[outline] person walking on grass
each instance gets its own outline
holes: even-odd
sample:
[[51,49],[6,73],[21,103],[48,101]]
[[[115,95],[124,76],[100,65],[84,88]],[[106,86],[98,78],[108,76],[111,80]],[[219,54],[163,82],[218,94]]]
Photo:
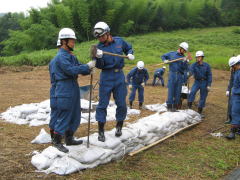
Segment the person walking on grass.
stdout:
[[166,68],[166,66],[162,66],[164,67],[155,70],[153,79],[152,84],[153,87],[156,83],[156,81],[158,78],[161,82],[162,87],[166,86],[164,84],[163,74],[164,75]]
[[51,110],[54,111],[55,115],[51,114],[51,119],[49,124],[52,141],[53,146],[57,148],[60,151],[67,153],[69,150],[65,147],[63,145],[61,141],[63,136],[65,136],[65,141],[66,145],[77,145],[82,144],[82,140],[74,141],[73,135],[78,128],[80,123],[81,116],[80,105],[80,98],[78,80],[78,74],[82,74],[85,75],[90,74],[91,70],[95,65],[95,61],[91,61],[86,64],[82,64],[77,61],[76,57],[71,54],[74,48],[76,38],[75,33],[72,29],[68,28],[64,28],[59,31],[60,48],[57,54],[51,61],[49,65],[49,70],[51,83],[50,94],[50,98]]
[[207,96],[211,86],[212,80],[212,75],[211,68],[209,64],[205,62],[203,62],[204,57],[204,52],[202,51],[197,51],[196,54],[196,62],[191,65],[190,68],[190,75],[193,75],[195,80],[193,86],[192,86],[188,101],[188,107],[191,108],[192,108],[192,104],[195,98],[196,93],[200,90],[200,98],[198,106],[198,113],[201,114],[201,117],[204,118],[204,116],[202,113],[203,109],[205,106]]
[[[168,90],[167,107],[168,111],[175,112],[180,103],[181,89],[182,87],[184,71],[187,69],[188,65],[188,60],[184,55],[188,50],[189,46],[188,43],[184,42],[181,42],[177,51],[167,53],[161,56],[162,59],[165,64],[169,64],[169,71],[168,86]],[[184,59],[179,61],[173,62],[171,63],[172,60],[178,59],[179,58],[183,58]]]
[[225,137],[230,140],[235,139],[235,134],[239,131],[240,127],[240,56],[238,56],[231,59],[230,58],[229,65],[234,72],[233,85],[232,84],[231,102],[232,106],[231,111],[231,120],[230,124],[231,124],[230,134]]
[[127,81],[129,85],[129,88],[131,91],[129,98],[130,109],[132,109],[134,99],[135,99],[136,92],[138,89],[138,97],[139,105],[139,109],[142,109],[143,104],[144,100],[144,86],[145,86],[148,79],[149,79],[149,75],[147,70],[148,69],[144,68],[144,63],[143,61],[138,61],[137,66],[138,67],[135,67],[128,73],[127,77]]
[[116,113],[116,129],[115,136],[118,137],[122,135],[122,126],[127,114],[127,107],[126,103],[127,89],[125,81],[125,77],[123,71],[124,64],[124,60],[122,57],[112,56],[103,53],[103,51],[109,52],[122,55],[123,53],[127,55],[129,60],[134,60],[133,50],[131,45],[121,38],[119,37],[113,37],[110,33],[110,29],[108,25],[104,22],[98,22],[94,27],[93,33],[94,37],[98,39],[99,42],[97,46],[96,57],[96,67],[101,70],[99,88],[99,102],[96,109],[96,119],[98,122],[98,134],[99,132],[98,140],[103,142],[105,141],[104,128],[106,121],[107,111],[107,107],[112,93],[114,99],[117,106]]

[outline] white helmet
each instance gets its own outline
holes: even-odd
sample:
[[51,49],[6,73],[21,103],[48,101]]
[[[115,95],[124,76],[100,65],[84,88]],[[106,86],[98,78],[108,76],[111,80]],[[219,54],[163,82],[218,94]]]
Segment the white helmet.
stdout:
[[183,48],[185,51],[188,51],[189,46],[188,43],[184,42],[183,42],[181,43],[180,43],[179,47]]
[[238,63],[239,61],[240,63],[240,59],[238,59],[238,58],[234,56],[235,57],[231,57],[229,60],[229,66],[231,67]]
[[142,61],[138,61],[137,64],[137,68],[141,70],[142,69],[144,68],[144,62]]
[[108,32],[110,32],[110,29],[108,25],[104,22],[98,22],[94,27],[94,29],[93,34],[95,38],[96,36],[96,38],[101,36]]
[[240,59],[240,55],[239,55],[237,56],[236,56],[239,61]]
[[61,40],[59,38],[57,41],[57,47],[61,46]]
[[62,40],[60,39],[77,39],[75,35],[75,33],[72,29],[68,28],[64,28],[60,30],[58,38],[58,39]]
[[196,53],[196,57],[204,57],[204,52],[202,51],[197,51]]
[[163,69],[166,69],[166,66],[163,66]]

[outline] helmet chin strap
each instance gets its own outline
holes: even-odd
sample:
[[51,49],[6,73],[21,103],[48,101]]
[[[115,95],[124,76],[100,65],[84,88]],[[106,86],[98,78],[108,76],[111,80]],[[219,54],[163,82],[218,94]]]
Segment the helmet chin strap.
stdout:
[[69,46],[68,45],[68,43],[69,39],[66,39],[66,46],[67,46],[69,50],[70,51],[74,51],[74,49]]
[[109,33],[106,33],[107,37],[105,41],[102,43],[107,44],[109,43],[109,39],[110,35]]

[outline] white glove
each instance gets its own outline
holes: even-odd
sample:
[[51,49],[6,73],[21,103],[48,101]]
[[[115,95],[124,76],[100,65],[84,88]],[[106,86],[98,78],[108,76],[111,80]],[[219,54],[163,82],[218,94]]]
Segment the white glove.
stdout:
[[141,86],[144,87],[145,85],[144,81],[142,84],[141,82]]
[[164,64],[168,64],[169,62],[169,60],[164,60],[164,62],[163,60]]
[[184,57],[183,60],[185,62],[189,62],[189,58],[188,60],[187,57]]
[[102,58],[103,54],[103,51],[99,49],[97,49],[96,56],[98,58]]
[[93,69],[89,69],[91,70],[90,74],[94,74],[95,72],[95,68],[91,68]]
[[129,87],[130,91],[132,89],[132,85],[130,83]]
[[229,94],[229,91],[226,91],[226,95],[228,98]]
[[93,61],[89,61],[87,64],[91,70],[93,68],[96,66],[96,61],[92,60]]
[[207,90],[209,93],[211,89],[210,86],[207,86]]
[[127,55],[129,60],[134,60],[135,58],[133,54],[129,54]]

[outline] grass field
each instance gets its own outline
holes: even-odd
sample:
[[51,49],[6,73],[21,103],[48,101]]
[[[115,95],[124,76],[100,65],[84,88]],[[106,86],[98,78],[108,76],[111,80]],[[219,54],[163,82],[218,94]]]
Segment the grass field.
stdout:
[[[167,52],[176,50],[180,42],[185,41],[189,43],[190,47],[190,51],[194,57],[196,50],[203,50],[206,56],[205,60],[211,64],[213,68],[222,69],[228,69],[228,59],[233,55],[240,54],[240,26],[234,27],[208,28],[200,29],[193,29],[181,30],[169,32],[158,32],[147,34],[128,37],[125,39],[132,44],[135,52],[136,61],[126,61],[127,64],[135,64],[137,60],[143,60],[147,64],[153,64],[161,62],[160,56]],[[19,55],[6,57],[0,57],[0,65],[31,65],[36,66],[47,65],[50,60],[54,57],[57,51],[55,48],[51,50],[44,50],[32,52],[26,52]],[[82,63],[89,61],[89,49],[91,45],[97,43],[97,41],[90,41],[77,44],[74,52]]]
[[[206,107],[204,111],[206,118],[198,125],[190,129],[184,131],[155,146],[132,157],[128,156],[123,157],[123,159],[80,172],[72,174],[68,176],[60,176],[53,174],[46,175],[41,173],[36,173],[34,168],[31,164],[31,155],[28,154],[34,150],[41,151],[51,144],[30,144],[31,140],[36,137],[42,127],[48,130],[48,125],[33,127],[26,125],[21,126],[5,122],[0,120],[0,170],[0,179],[47,179],[51,180],[56,179],[66,179],[71,180],[82,179],[123,180],[127,179],[134,180],[150,180],[154,179],[167,180],[216,180],[221,179],[231,171],[239,166],[240,154],[240,137],[238,134],[235,141],[229,141],[223,138],[212,137],[209,133],[218,128],[223,126],[224,121],[226,121],[227,103],[227,97],[225,97],[225,93],[229,78],[229,71],[226,71],[213,69],[213,79],[212,90],[208,95]],[[50,85],[49,74],[47,66],[37,67],[22,66],[20,67],[2,67],[0,70],[1,77],[0,84],[0,112],[4,112],[8,107],[27,103],[40,102],[49,98],[49,87]],[[145,104],[165,103],[167,95],[167,88],[159,86],[145,86]],[[76,133],[76,137],[83,137],[87,135],[87,124],[81,124]],[[140,115],[131,117],[127,122],[132,123],[138,119],[154,113],[143,109]],[[90,76],[79,76],[80,85],[85,85],[89,83]],[[221,129],[214,131],[216,133],[221,132],[227,135],[230,125],[226,125]],[[115,127],[115,122],[108,122],[105,129],[109,130]],[[97,69],[94,75],[94,85],[99,77],[99,72]],[[133,65],[127,65],[124,69],[125,72],[129,72]],[[148,69],[152,72],[156,66],[149,64]],[[98,129],[96,123],[90,126],[94,131]],[[134,103],[134,108],[138,107],[137,99]],[[186,109],[186,100],[183,103],[183,109]],[[194,102],[193,110],[198,110]],[[190,86],[194,82],[190,77]],[[164,77],[167,81],[167,72]],[[150,76],[150,83],[153,76]]]

